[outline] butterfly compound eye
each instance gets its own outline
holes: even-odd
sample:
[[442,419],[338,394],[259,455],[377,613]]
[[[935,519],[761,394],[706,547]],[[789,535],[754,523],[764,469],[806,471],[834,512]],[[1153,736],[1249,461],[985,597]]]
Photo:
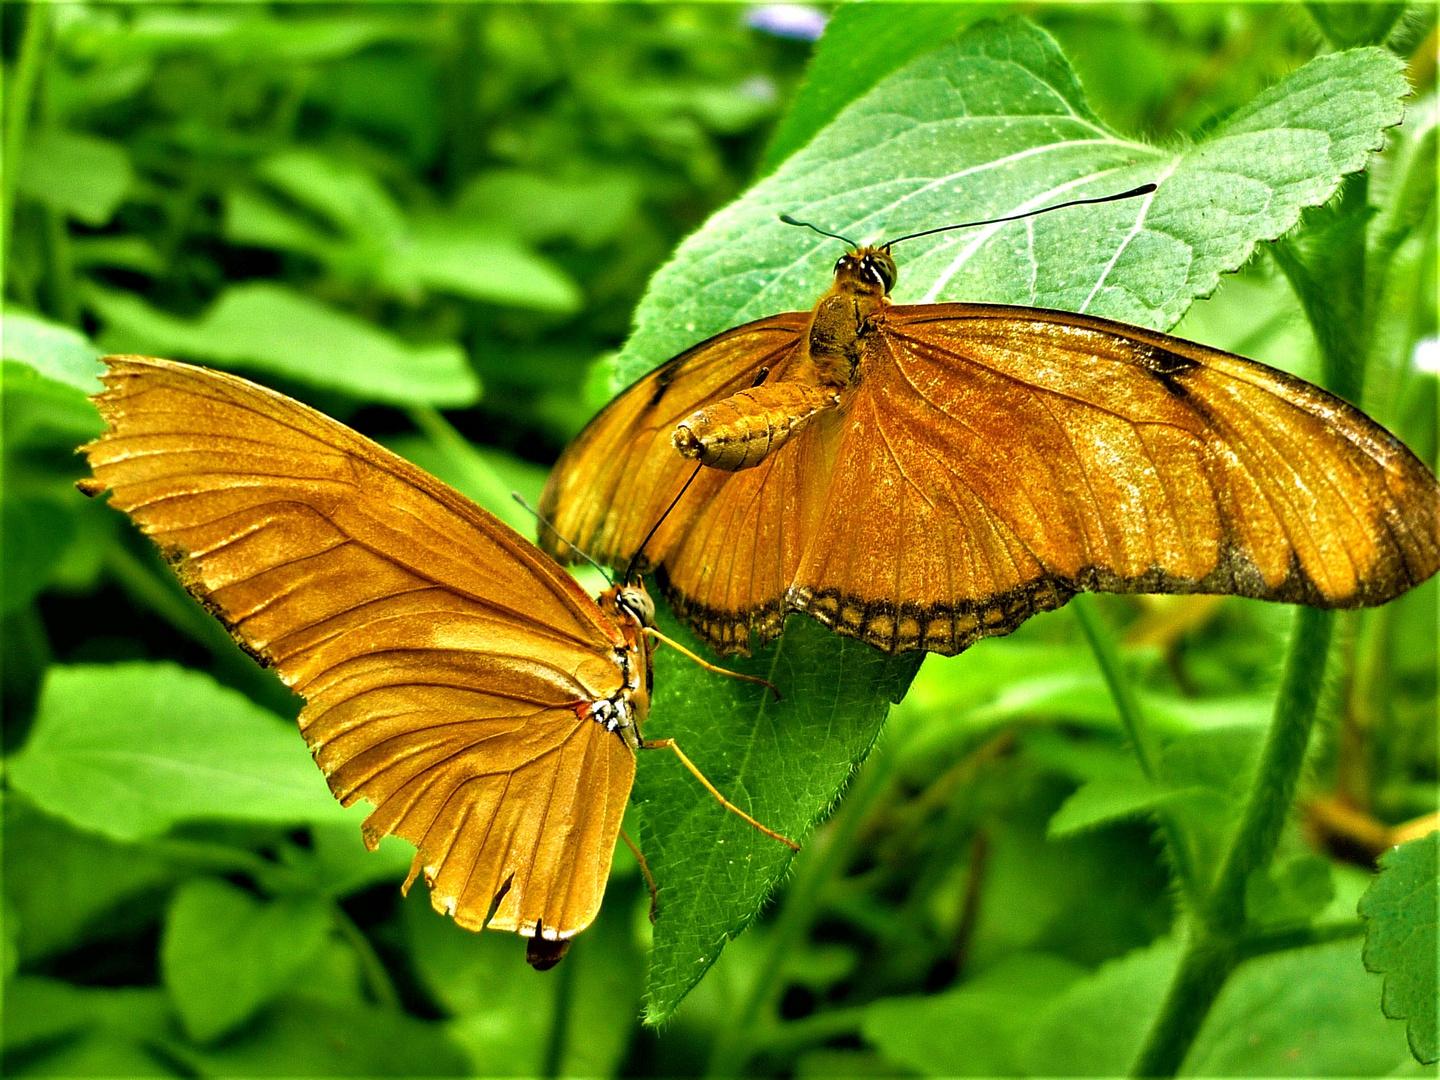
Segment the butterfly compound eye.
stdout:
[[620,589],[616,596],[616,603],[631,614],[644,626],[653,626],[655,621],[655,610],[653,601],[643,589],[628,586]]

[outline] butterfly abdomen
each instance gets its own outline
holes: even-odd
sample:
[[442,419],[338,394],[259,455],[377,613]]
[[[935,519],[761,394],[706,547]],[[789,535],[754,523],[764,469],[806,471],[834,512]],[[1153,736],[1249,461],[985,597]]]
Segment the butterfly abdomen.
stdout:
[[819,413],[835,407],[840,403],[840,389],[834,385],[782,380],[772,384],[754,387],[696,411],[677,426],[672,440],[682,456],[699,460],[703,465],[727,471],[738,471],[757,465],[802,429]]

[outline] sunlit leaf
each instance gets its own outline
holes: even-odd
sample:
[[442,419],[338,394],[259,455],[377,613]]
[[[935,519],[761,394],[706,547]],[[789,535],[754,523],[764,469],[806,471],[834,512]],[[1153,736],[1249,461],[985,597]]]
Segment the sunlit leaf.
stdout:
[[917,240],[899,250],[901,303],[967,298],[1080,310],[1161,329],[1174,325],[1193,299],[1214,289],[1220,274],[1243,265],[1258,241],[1277,237],[1295,224],[1303,207],[1320,204],[1383,143],[1383,129],[1400,122],[1406,87],[1395,56],[1374,48],[1320,57],[1257,97],[1192,146],[1165,150],[1118,137],[1096,119],[1052,39],[1027,23],[976,26],[950,47],[922,56],[880,82],[742,198],[714,215],[653,279],[617,368],[617,379],[625,384],[692,343],[751,319],[789,309],[808,309],[826,285],[839,244],[778,222],[781,212],[860,239],[1011,213],[1076,197],[1116,192],[1149,180],[1161,183],[1151,199],[1037,218],[1031,225],[993,226]]
[[8,307],[3,314],[3,360],[25,365],[46,378],[89,394],[100,391],[99,373],[104,369],[98,362],[100,351],[82,334],[69,327]]
[[131,663],[106,666],[52,667],[47,677],[30,737],[23,748],[6,761],[9,784],[47,811],[83,828],[126,841],[159,834],[183,820],[208,819],[294,823],[358,820],[334,801],[294,727],[203,674],[168,663]]
[[400,405],[425,404],[452,407],[473,403],[479,397],[479,384],[460,349],[453,344],[411,345],[352,315],[337,310],[282,285],[258,282],[229,287],[201,319],[193,321],[174,317],[129,294],[91,289],[87,299],[106,325],[101,340],[109,351],[146,353],[274,375],[316,387],[339,391],[360,399]]
[[1440,833],[1434,833],[1408,842],[1381,856],[1381,872],[1359,903],[1359,914],[1367,920],[1364,960],[1366,968],[1384,975],[1383,1007],[1385,1016],[1406,1020],[1410,1050],[1417,1060],[1431,1065],[1440,1057],[1437,1041],[1437,851],[1440,847]]
[[[784,637],[747,660],[726,660],[730,669],[768,679],[778,687],[782,699],[776,703],[764,689],[707,672],[671,650],[661,648],[655,658],[655,696],[645,738],[673,738],[722,794],[771,828],[801,842],[832,805],[873,744],[891,702],[902,695],[920,660],[920,653],[891,658],[860,642],[836,637],[804,616],[791,616]],[[790,866],[792,851],[725,811],[668,751],[642,751],[633,800],[639,812],[639,842],[659,886],[659,911],[655,925],[646,1013],[649,1023],[662,1022],[716,958],[725,941],[744,928]],[[693,637],[663,611],[661,629],[694,649],[702,648]]]
[[18,183],[21,192],[88,225],[99,226],[108,223],[133,181],[129,157],[123,147],[91,135],[47,127],[33,132],[24,149]]

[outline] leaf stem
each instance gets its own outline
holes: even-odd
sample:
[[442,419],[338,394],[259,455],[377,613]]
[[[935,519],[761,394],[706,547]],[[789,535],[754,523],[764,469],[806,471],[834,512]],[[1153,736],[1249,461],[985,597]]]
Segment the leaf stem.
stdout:
[[1245,887],[1252,873],[1269,865],[1291,806],[1316,713],[1334,621],[1333,612],[1298,607],[1274,713],[1246,803],[1207,901],[1191,920],[1190,933],[1178,967],[1161,1008],[1132,1069],[1133,1076],[1170,1077],[1177,1073],[1224,983],[1248,949],[1243,937]]
[[812,920],[825,885],[848,862],[870,809],[887,789],[898,760],[897,746],[887,745],[872,754],[831,825],[827,838],[816,837],[808,846],[782,908],[765,944],[765,951],[755,976],[717,1037],[706,1075],[723,1078],[737,1075],[752,1055],[757,1040],[755,1028],[762,1012],[779,991],[779,979],[784,963],[798,946]]
[[34,92],[38,79],[49,23],[48,4],[33,0],[26,7],[25,26],[13,75],[8,80],[5,116],[3,175],[3,206],[0,211],[0,251],[8,252],[19,172]]
[[1239,947],[1239,959],[1244,960],[1272,953],[1318,945],[1363,936],[1367,927],[1363,920],[1358,919],[1322,923],[1282,930],[1267,931],[1250,934],[1242,940]]
[[[1144,776],[1153,783],[1160,783],[1159,754],[1151,728],[1147,722],[1138,698],[1121,661],[1113,639],[1096,607],[1092,594],[1082,593],[1073,598],[1070,603],[1099,666]],[[1168,813],[1160,811],[1158,815],[1167,853],[1186,902],[1193,909],[1199,901],[1200,890],[1187,837]]]
[[331,904],[335,928],[357,954],[365,980],[366,986],[377,1005],[387,1012],[398,1013],[402,1011],[401,1001],[388,972],[369,938],[353,920],[337,900]]

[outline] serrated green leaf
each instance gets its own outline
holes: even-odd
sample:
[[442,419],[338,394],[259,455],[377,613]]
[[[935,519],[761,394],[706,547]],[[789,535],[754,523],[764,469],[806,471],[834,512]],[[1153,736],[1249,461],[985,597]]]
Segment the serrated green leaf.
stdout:
[[291,823],[357,821],[332,798],[294,727],[204,674],[167,663],[132,663],[103,666],[52,667],[48,673],[29,740],[6,764],[10,785],[47,811],[85,829],[126,841],[159,834],[182,821],[204,818]]
[[1152,196],[1124,203],[916,240],[900,250],[899,302],[986,300],[1081,310],[1163,330],[1175,324],[1193,299],[1214,290],[1220,274],[1243,265],[1258,241],[1277,237],[1295,224],[1303,207],[1320,204],[1382,144],[1384,129],[1400,122],[1406,86],[1396,57],[1376,48],[1319,57],[1260,95],[1191,147],[1167,151],[1118,137],[1095,118],[1052,38],[1025,22],[974,27],[953,45],[916,59],[849,106],[802,150],[691,236],[652,281],[616,369],[619,381],[629,382],[685,347],[722,330],[779,311],[810,308],[825,286],[839,245],[777,221],[783,212],[860,239],[1011,213],[1081,196],[1107,194],[1150,180],[1161,185]]
[[197,878],[186,883],[174,896],[167,918],[160,950],[162,977],[188,1034],[196,1042],[207,1043],[236,1028],[287,987],[298,971],[315,956],[329,934],[332,918],[328,903],[319,896],[288,896],[265,902],[218,878]]
[[1360,962],[1358,939],[1272,954],[1249,961],[1235,971],[1214,1003],[1179,1073],[1183,1076],[1286,1076],[1301,1077],[1386,1075],[1407,1056],[1400,1024],[1385,1020],[1376,1007],[1380,996],[1376,977],[1366,972]]
[[1016,953],[948,992],[926,997],[895,997],[882,999],[866,1007],[861,1030],[867,1042],[883,1051],[889,1060],[930,1076],[999,1076],[1020,1075],[1016,1046],[1032,1025],[1035,1012],[1085,973],[1085,969],[1062,957],[1041,953]]
[[770,171],[805,144],[851,102],[872,88],[878,81],[918,55],[932,49],[987,13],[989,5],[933,3],[921,4],[891,3],[879,5],[842,5],[833,12],[815,49],[804,83],[768,143],[760,169]]
[[109,221],[130,187],[133,177],[129,157],[124,147],[92,135],[53,128],[42,128],[34,133],[27,142],[21,159],[18,187],[21,192],[88,225],[101,226]]
[[[748,660],[726,660],[729,669],[770,679],[783,695],[777,704],[765,689],[708,672],[664,647],[655,656],[655,696],[645,738],[673,738],[722,794],[766,825],[800,842],[829,810],[876,739],[891,702],[902,696],[920,661],[920,653],[893,658],[856,641],[836,637],[805,616],[791,616],[783,637]],[[727,939],[742,931],[787,871],[792,851],[724,810],[668,751],[643,751],[633,797],[639,820],[639,843],[660,888],[645,1014],[649,1023],[662,1023],[716,958]],[[697,641],[662,609],[661,628],[697,651]]]
[[1381,871],[1360,901],[1357,911],[1367,922],[1363,961],[1367,969],[1384,975],[1383,1011],[1386,1016],[1406,1020],[1410,1051],[1422,1063],[1433,1064],[1440,1056],[1437,1046],[1437,894],[1437,853],[1440,849],[1440,833],[1433,832],[1394,848],[1380,858]]
[[3,359],[26,366],[45,378],[88,394],[99,392],[103,387],[98,379],[103,367],[97,362],[101,352],[82,334],[71,328],[13,308],[6,308],[3,315]]
[[356,317],[327,306],[303,294],[277,284],[258,282],[229,287],[199,321],[184,320],[153,308],[137,297],[95,288],[87,290],[87,300],[106,325],[101,340],[112,351],[143,352],[275,375],[306,385],[338,391],[361,400],[404,406],[422,404],[451,407],[473,404],[481,389],[462,351],[452,343],[422,346],[408,344]]

